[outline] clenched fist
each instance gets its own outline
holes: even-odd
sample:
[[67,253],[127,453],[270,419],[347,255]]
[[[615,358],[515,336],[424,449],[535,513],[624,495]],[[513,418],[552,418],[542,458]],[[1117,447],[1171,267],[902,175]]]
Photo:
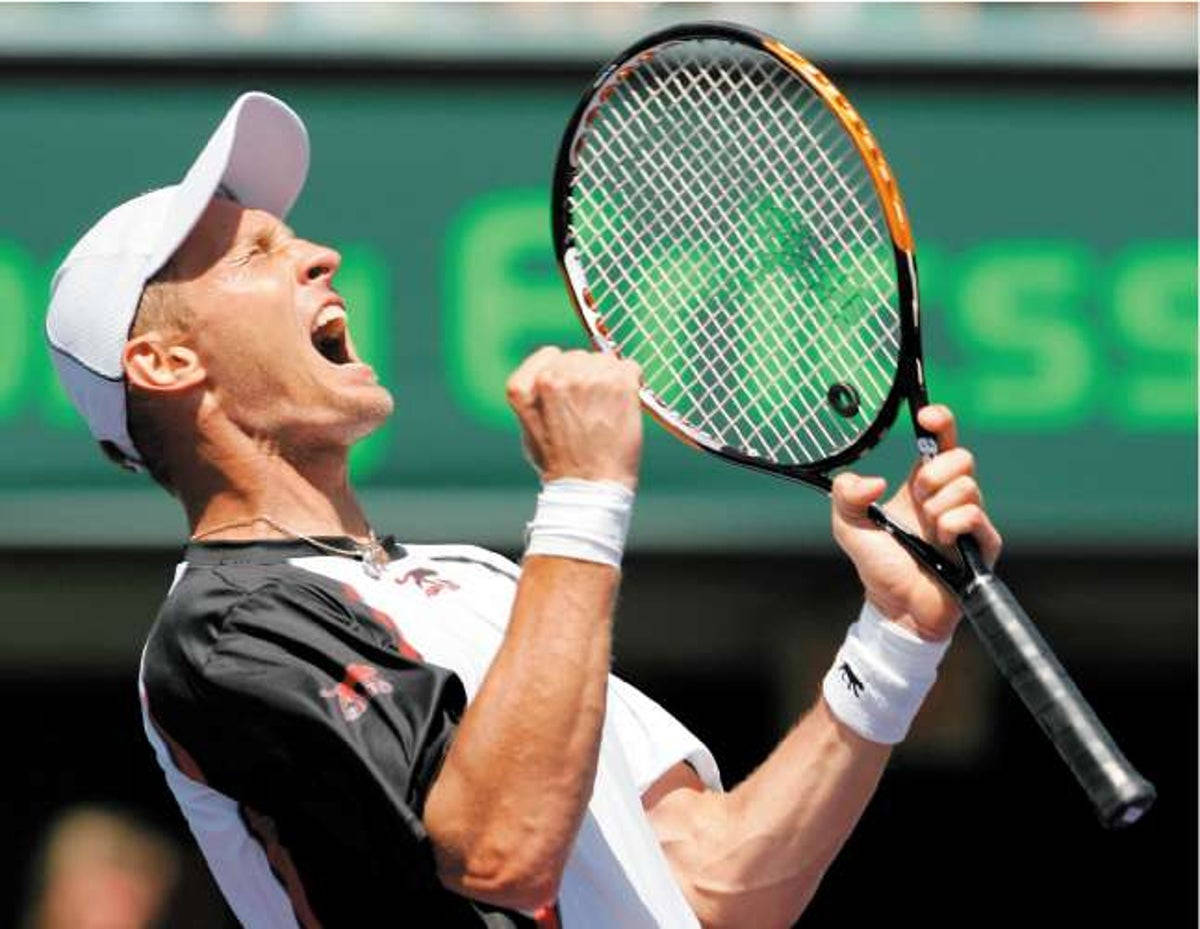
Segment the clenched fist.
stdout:
[[638,394],[640,368],[635,362],[604,354],[545,347],[530,355],[509,378],[506,397],[521,423],[524,445],[543,482],[565,477],[617,481],[635,490],[642,445],[642,427]]

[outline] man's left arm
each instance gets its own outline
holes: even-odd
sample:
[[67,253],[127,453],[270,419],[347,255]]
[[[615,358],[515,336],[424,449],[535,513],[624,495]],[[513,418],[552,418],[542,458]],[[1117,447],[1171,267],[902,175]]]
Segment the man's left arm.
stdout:
[[[855,825],[877,785],[893,746],[866,738],[839,719],[822,697],[753,774],[726,795],[706,790],[693,770],[683,763],[672,768],[644,794],[643,803],[675,875],[703,926],[792,926],[811,899],[823,875]],[[901,635],[933,642],[948,640],[961,617],[957,601],[896,542],[867,519],[866,506],[883,496],[884,480],[843,474],[834,481],[833,518],[834,537],[853,561],[864,586],[867,603],[880,615],[906,629]],[[885,506],[891,516],[940,546],[951,547],[958,534],[974,534],[989,565],[999,556],[1001,540],[984,511],[970,453],[958,447],[953,416],[945,406],[928,406],[921,411],[919,421],[938,438],[939,454],[914,468],[907,481]]]

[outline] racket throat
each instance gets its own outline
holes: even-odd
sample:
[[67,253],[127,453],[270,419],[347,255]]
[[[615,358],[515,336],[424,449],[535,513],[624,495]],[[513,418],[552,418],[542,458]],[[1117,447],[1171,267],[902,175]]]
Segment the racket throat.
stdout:
[[867,515],[875,525],[884,530],[903,546],[925,567],[931,570],[940,582],[959,599],[963,597],[966,586],[976,576],[969,566],[960,565],[942,553],[939,549],[905,529],[893,520],[876,504],[871,504],[867,510]]

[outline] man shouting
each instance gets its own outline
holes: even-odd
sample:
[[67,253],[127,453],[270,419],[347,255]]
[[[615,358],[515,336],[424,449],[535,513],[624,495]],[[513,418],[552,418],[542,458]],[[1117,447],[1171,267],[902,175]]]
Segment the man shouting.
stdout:
[[[109,457],[149,473],[182,503],[192,535],[143,654],[140,683],[146,734],[217,882],[237,916],[249,927],[382,925],[622,927],[787,926],[797,918],[856,822],[930,685],[958,618],[957,605],[864,512],[885,490],[881,479],[841,475],[835,485],[832,531],[863,579],[866,604],[825,680],[823,695],[749,779],[725,792],[709,750],[652,699],[609,674],[612,623],[625,535],[635,498],[642,441],[637,365],[607,356],[546,347],[527,358],[508,382],[508,397],[542,482],[521,565],[474,546],[400,544],[377,535],[348,480],[347,451],[391,415],[394,400],[356,353],[337,286],[338,252],[298,236],[283,221],[306,179],[309,141],[299,117],[274,97],[252,92],[238,99],[180,183],[130,200],[105,215],[75,246],[54,279],[46,332],[60,377]],[[928,406],[919,415],[942,449],[887,502],[889,511],[939,545],[972,532],[990,561],[1000,549],[948,409]]]

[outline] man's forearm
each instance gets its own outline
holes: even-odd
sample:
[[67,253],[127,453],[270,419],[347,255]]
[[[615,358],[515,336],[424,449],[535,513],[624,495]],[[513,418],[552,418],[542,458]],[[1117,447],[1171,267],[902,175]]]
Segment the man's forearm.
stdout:
[[605,565],[556,557],[528,557],[525,562],[506,636],[477,694],[467,710],[426,803],[424,819],[433,839],[441,879],[454,891],[502,905],[530,910],[551,902],[592,790],[603,723],[611,644],[611,620],[620,572]]
[[[835,716],[824,696],[752,776],[726,796],[704,791],[696,774],[679,765],[647,792],[644,802],[682,887],[706,926],[790,926],[803,910],[873,794],[891,751],[889,743],[903,737],[930,685],[962,612],[956,599],[938,579],[926,571],[871,517],[870,508],[881,501],[887,482],[842,471],[833,481],[831,514],[834,537],[853,562],[865,589],[867,605],[852,628],[834,665],[846,676],[824,692],[853,729]],[[971,454],[958,446],[955,422],[949,408],[933,405],[914,411],[920,427],[935,436],[938,453],[914,468],[905,482],[882,507],[900,524],[919,528],[926,542],[946,545],[966,533],[975,537],[989,566],[998,557],[1002,540],[984,511]],[[871,702],[838,704],[842,683],[856,694],[866,686],[874,692]]]
[[702,924],[711,927],[742,926],[753,927],[791,926],[811,899],[823,875],[852,830],[874,792],[890,754],[890,746],[867,741],[834,718],[822,698],[752,775],[727,794],[684,790],[672,791],[649,812],[670,862]]

